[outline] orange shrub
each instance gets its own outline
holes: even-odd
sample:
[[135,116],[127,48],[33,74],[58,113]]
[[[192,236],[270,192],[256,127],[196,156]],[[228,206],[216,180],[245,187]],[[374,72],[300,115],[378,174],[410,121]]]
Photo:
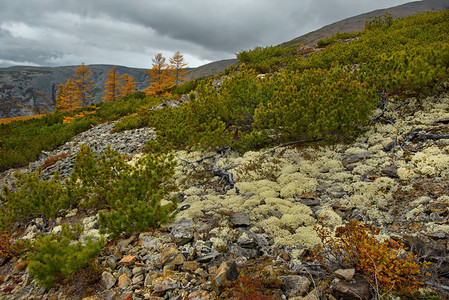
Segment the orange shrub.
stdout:
[[386,293],[393,292],[399,295],[408,295],[412,294],[422,286],[421,270],[427,266],[427,263],[420,264],[414,254],[405,251],[404,244],[390,239],[382,242],[375,236],[379,234],[379,230],[362,225],[359,221],[352,220],[345,225],[340,227],[335,230],[335,236],[333,236],[330,230],[324,227],[316,227],[316,230],[323,244],[316,247],[311,259],[324,262],[329,269],[328,263],[333,262],[345,267],[353,267],[365,277],[376,291]]

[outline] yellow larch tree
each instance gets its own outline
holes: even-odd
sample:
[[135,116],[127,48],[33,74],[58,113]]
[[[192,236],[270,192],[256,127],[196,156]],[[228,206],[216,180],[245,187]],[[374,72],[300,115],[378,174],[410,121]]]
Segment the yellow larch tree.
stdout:
[[107,75],[108,79],[105,83],[105,95],[103,99],[108,102],[111,101],[115,101],[119,99],[123,96],[124,92],[124,89],[120,81],[121,76],[119,76],[115,66],[114,66]]
[[69,78],[65,85],[60,84],[58,87],[56,103],[56,110],[62,112],[70,111],[81,108],[82,104],[82,99],[78,89],[78,86],[75,81],[71,78]]
[[152,60],[153,61],[152,68],[146,73],[151,77],[147,81],[151,84],[146,90],[146,95],[155,95],[159,96],[164,94],[165,95],[170,94],[166,91],[174,86],[174,80],[172,76],[172,71],[169,67],[161,53],[157,53]]
[[73,77],[73,80],[76,84],[82,101],[82,107],[84,108],[88,101],[92,96],[91,92],[94,87],[94,83],[92,78],[91,80],[91,77],[92,73],[84,63],[82,63],[77,69],[76,67],[75,73]]
[[187,68],[188,64],[184,61],[184,58],[182,54],[181,55],[179,51],[178,52],[177,51],[171,59],[170,57],[170,68],[172,69],[174,80],[175,85],[177,85],[181,82],[185,80],[187,76]]
[[134,77],[131,76],[126,73],[119,78],[123,81],[123,96],[126,96],[136,92],[136,86],[138,82],[136,82],[134,81]]

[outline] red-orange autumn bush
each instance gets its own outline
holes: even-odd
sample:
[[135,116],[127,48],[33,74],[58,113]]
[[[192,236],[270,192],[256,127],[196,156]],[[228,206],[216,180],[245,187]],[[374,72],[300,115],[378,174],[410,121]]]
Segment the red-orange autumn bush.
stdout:
[[316,247],[311,259],[324,263],[330,269],[329,263],[335,263],[341,267],[350,267],[354,268],[366,278],[374,289],[379,292],[386,293],[392,292],[399,295],[410,295],[417,291],[422,285],[422,269],[426,267],[427,263],[420,264],[414,254],[405,251],[404,244],[391,239],[383,241],[381,241],[376,237],[379,233],[379,229],[370,228],[353,219],[345,225],[337,228],[334,236],[328,228],[316,226],[316,230],[323,244]]

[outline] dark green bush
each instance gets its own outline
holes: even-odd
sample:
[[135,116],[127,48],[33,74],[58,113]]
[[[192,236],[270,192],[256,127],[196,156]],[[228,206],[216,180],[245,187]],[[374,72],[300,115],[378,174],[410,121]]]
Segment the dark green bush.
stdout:
[[5,228],[12,222],[28,217],[41,215],[47,218],[54,218],[60,210],[70,207],[70,201],[64,195],[64,191],[60,182],[60,178],[58,172],[54,175],[51,181],[40,181],[40,172],[27,175],[18,173],[14,173],[19,180],[16,185],[20,189],[15,192],[11,192],[7,187],[4,187],[3,196],[0,196],[0,227]]
[[75,273],[89,263],[93,258],[99,255],[105,241],[93,242],[90,240],[84,245],[80,242],[74,242],[77,233],[68,226],[63,224],[63,230],[61,235],[41,235],[34,244],[34,252],[30,252],[28,255],[29,262],[28,267],[29,272],[36,280],[40,284],[47,290],[51,288],[54,284]]
[[332,35],[332,36],[318,41],[317,44],[318,47],[325,47],[331,44],[336,42],[341,39],[348,39],[357,37],[361,35],[361,32],[342,32],[344,33],[337,32],[336,34]]
[[126,163],[125,157],[108,148],[99,160],[89,147],[82,146],[76,160],[75,170],[67,184],[68,193],[75,203],[82,199],[85,203],[104,209],[100,214],[100,226],[114,238],[122,234],[130,234],[135,231],[142,231],[165,224],[175,216],[173,212],[176,208],[176,202],[173,198],[169,205],[161,205],[161,201],[174,187],[172,180],[175,163],[172,156],[161,152],[149,154],[138,160],[134,166]]
[[287,63],[288,57],[295,49],[293,48],[286,48],[282,46],[278,45],[279,46],[257,47],[251,50],[242,51],[237,54],[237,58],[238,58],[240,62],[246,64],[248,67],[253,68],[258,72],[261,73],[273,72],[279,70],[277,69]]

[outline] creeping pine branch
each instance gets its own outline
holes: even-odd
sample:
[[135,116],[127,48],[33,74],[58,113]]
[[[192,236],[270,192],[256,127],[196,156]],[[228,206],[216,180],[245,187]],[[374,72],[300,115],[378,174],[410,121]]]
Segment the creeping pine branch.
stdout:
[[428,134],[430,133],[412,131],[408,137],[405,139],[409,141],[417,139],[418,140],[429,140],[427,139],[434,140],[445,139],[449,139],[449,134]]
[[379,120],[384,120],[388,123],[390,124],[394,124],[394,122],[384,116],[385,112],[386,112],[389,101],[388,95],[385,91],[385,89],[379,94],[380,98],[381,98],[377,107],[381,109],[382,111],[379,115],[372,117],[369,123],[369,124],[373,124],[375,122]]
[[265,155],[269,154],[274,155],[276,150],[280,148],[281,148],[293,145],[302,143],[306,143],[315,142],[323,140],[322,138],[312,138],[314,139],[302,140],[294,141],[283,144],[280,145],[274,148],[267,152],[263,153],[263,155]]

